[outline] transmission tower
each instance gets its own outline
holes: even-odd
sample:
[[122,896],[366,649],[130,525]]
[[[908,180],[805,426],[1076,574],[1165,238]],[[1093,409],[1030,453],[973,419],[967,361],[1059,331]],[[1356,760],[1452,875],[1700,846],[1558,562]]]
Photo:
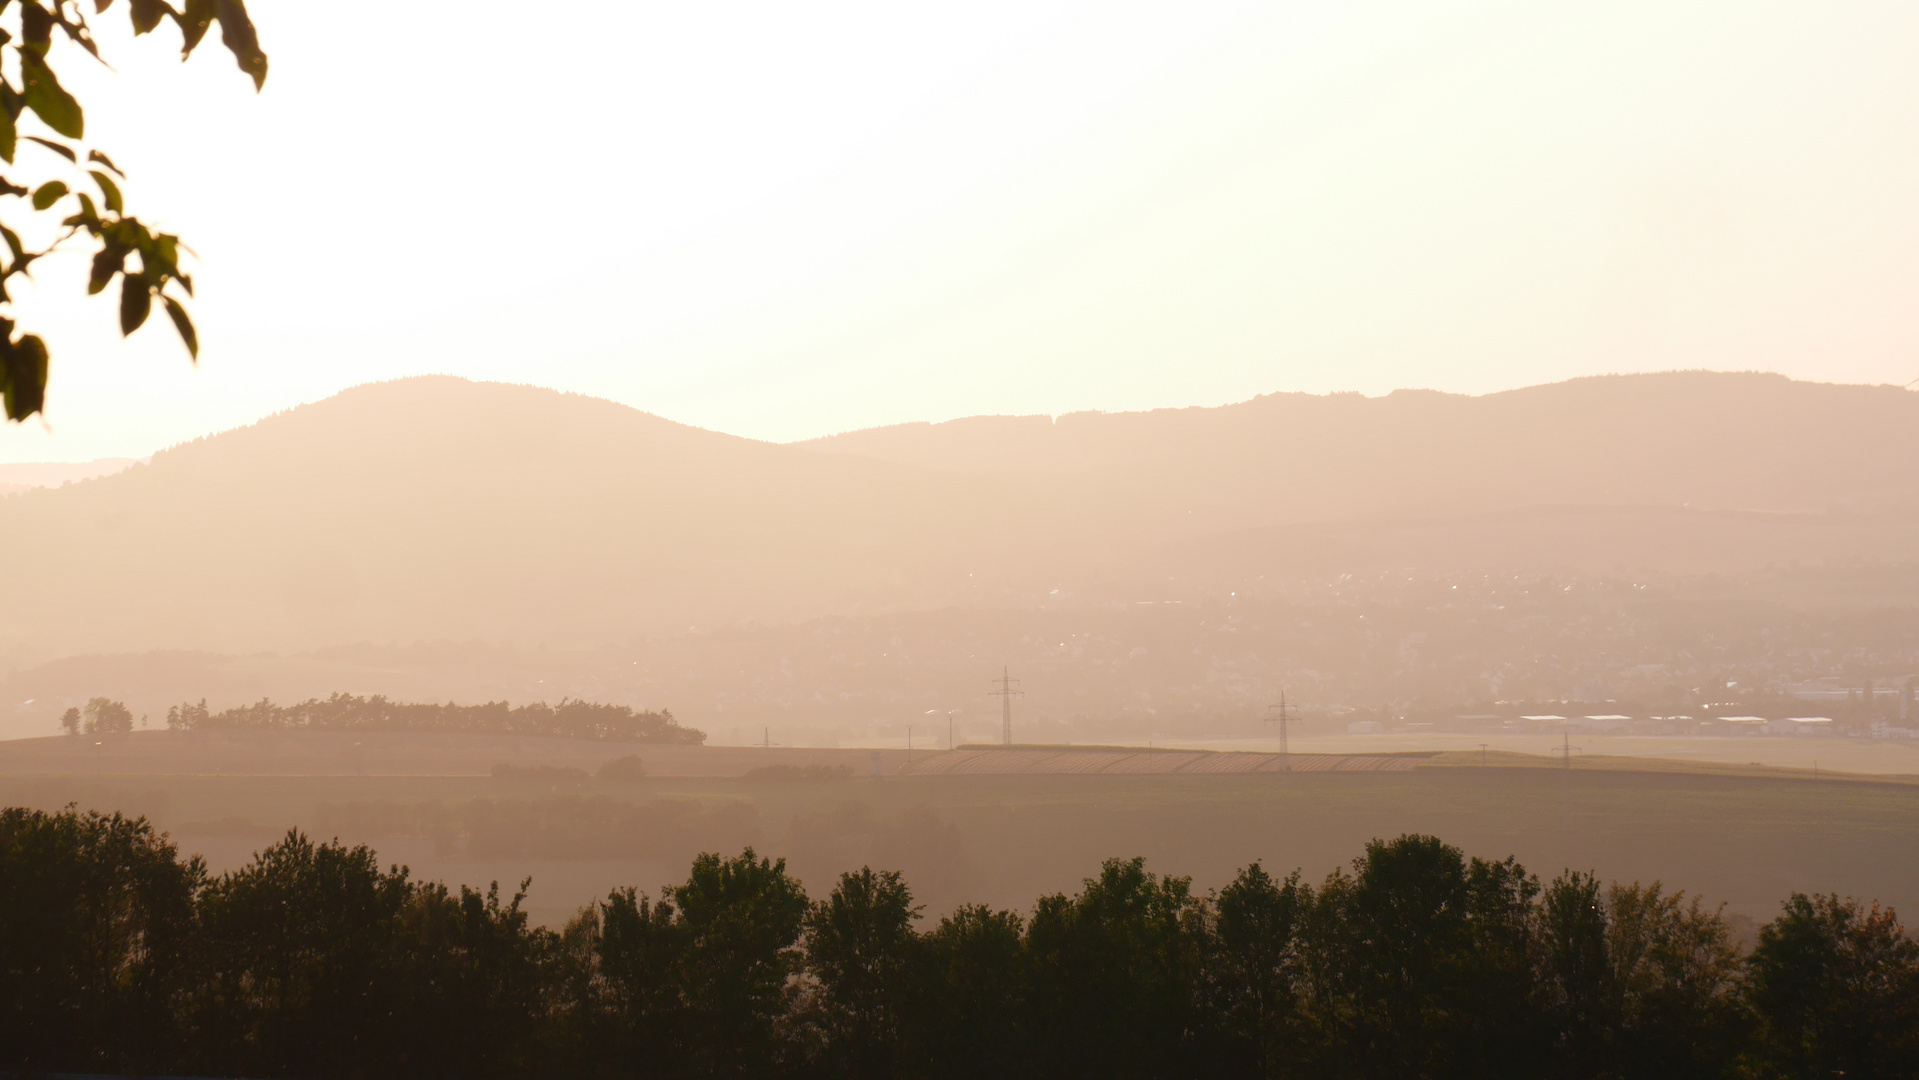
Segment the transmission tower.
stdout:
[[1562,747],[1553,749],[1552,753],[1562,757],[1563,761],[1563,768],[1569,772],[1571,757],[1573,753],[1583,753],[1583,748],[1570,747],[1569,732],[1562,732]]
[[1281,701],[1273,705],[1269,705],[1264,719],[1268,722],[1278,722],[1280,734],[1280,750],[1283,770],[1290,772],[1290,759],[1288,741],[1288,728],[1292,708],[1287,704],[1284,690],[1282,689]]
[[1012,724],[1011,701],[1013,697],[1023,696],[1023,692],[1013,688],[1021,681],[1010,678],[1009,669],[1003,668],[1002,678],[993,681],[996,688],[986,696],[1001,696],[1003,721],[1002,736],[1002,744],[1008,746],[1012,745]]

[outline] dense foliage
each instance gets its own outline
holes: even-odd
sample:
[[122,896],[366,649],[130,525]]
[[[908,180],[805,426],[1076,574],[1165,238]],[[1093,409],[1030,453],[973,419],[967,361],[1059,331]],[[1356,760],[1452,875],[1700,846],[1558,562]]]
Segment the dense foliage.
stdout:
[[204,700],[169,708],[167,726],[175,730],[245,729],[297,729],[381,732],[477,732],[665,744],[696,745],[705,742],[705,733],[679,725],[670,711],[634,711],[631,707],[567,699],[554,706],[542,702],[514,707],[503,701],[475,705],[394,703],[379,695],[365,697],[336,693],[328,697],[280,707],[267,700],[212,713]]
[[586,907],[559,933],[528,925],[520,897],[414,882],[404,868],[381,869],[373,852],[289,835],[238,870],[214,878],[139,818],[11,809],[0,813],[0,1069],[164,1072],[245,1076],[1072,1077],[1912,1077],[1919,1069],[1919,949],[1890,912],[1835,897],[1794,895],[1743,956],[1717,912],[1657,886],[1609,885],[1575,872],[1544,883],[1514,862],[1473,859],[1429,836],[1380,841],[1317,886],[1251,866],[1210,896],[1130,860],[1112,860],[1076,894],[1042,897],[1029,915],[965,906],[927,929],[901,876],[867,869],[842,875],[825,900],[812,901],[778,859],[700,855],[685,882],[654,897],[626,888]]

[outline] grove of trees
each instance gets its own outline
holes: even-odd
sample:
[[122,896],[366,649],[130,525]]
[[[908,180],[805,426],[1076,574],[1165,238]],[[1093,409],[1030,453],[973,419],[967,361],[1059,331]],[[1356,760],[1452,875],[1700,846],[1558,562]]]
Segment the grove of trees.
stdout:
[[61,728],[70,735],[123,735],[132,732],[134,724],[132,713],[123,703],[103,697],[93,697],[84,708],[70,706],[61,717]]
[[664,744],[697,745],[706,741],[704,732],[679,725],[670,711],[636,711],[628,706],[564,699],[556,706],[541,702],[514,707],[503,701],[474,705],[393,703],[380,695],[366,697],[338,693],[283,707],[268,700],[215,712],[204,702],[182,704],[168,710],[167,725],[170,730],[268,729],[344,730],[375,732],[480,732]]
[[1834,896],[1793,896],[1748,950],[1736,944],[1719,912],[1655,885],[1610,884],[1574,871],[1544,882],[1513,861],[1474,859],[1428,835],[1372,842],[1351,866],[1315,885],[1253,865],[1208,895],[1132,860],[1112,859],[1076,893],[1041,897],[1028,913],[968,905],[929,925],[899,874],[866,868],[844,875],[815,901],[778,859],[701,854],[684,882],[652,895],[624,888],[585,908],[558,932],[529,925],[522,896],[414,881],[404,867],[382,869],[373,851],[290,834],[237,870],[214,876],[142,820],[89,812],[0,811],[0,1070],[126,1072],[265,1077],[1351,1077],[1909,1077],[1919,1073],[1919,949],[1890,911]]

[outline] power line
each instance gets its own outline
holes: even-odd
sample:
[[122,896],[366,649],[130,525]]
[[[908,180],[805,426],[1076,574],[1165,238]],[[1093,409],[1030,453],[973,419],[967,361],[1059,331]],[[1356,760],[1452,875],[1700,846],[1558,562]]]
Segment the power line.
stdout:
[[1001,696],[1003,713],[1002,744],[1008,746],[1012,745],[1012,724],[1011,701],[1013,697],[1023,696],[1023,692],[1013,688],[1021,681],[1010,678],[1009,669],[1003,668],[1002,677],[993,681],[996,688],[986,696]]

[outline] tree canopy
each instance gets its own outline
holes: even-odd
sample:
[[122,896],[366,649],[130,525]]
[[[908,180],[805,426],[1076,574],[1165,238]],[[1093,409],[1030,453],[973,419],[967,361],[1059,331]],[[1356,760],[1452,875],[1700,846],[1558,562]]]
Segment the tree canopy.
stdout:
[[[40,259],[77,241],[92,249],[87,293],[102,294],[118,280],[118,320],[123,337],[144,326],[157,301],[192,357],[198,359],[198,336],[184,302],[193,295],[192,277],[180,268],[181,238],[153,229],[127,211],[126,176],[103,149],[87,144],[84,107],[59,81],[55,68],[78,49],[105,64],[82,5],[74,0],[0,0],[0,59],[11,53],[12,63],[0,62],[0,159],[8,166],[0,176],[0,197],[12,199],[0,219],[0,394],[8,419],[16,422],[43,410],[50,358],[46,343],[36,334],[19,333],[10,287]],[[259,90],[269,66],[243,0],[183,0],[180,8],[165,0],[128,0],[124,6],[135,35],[145,35],[170,22],[180,31],[182,60],[192,55],[218,24],[220,40]],[[20,181],[39,172],[20,160],[23,151],[46,156],[55,173],[30,185]],[[54,225],[51,239],[36,247],[21,238],[28,220]],[[94,15],[109,13],[116,0],[92,0]]]
[[1317,887],[1249,865],[1226,887],[1204,894],[1133,859],[1111,859],[1075,893],[1041,897],[1029,915],[965,905],[924,930],[907,881],[867,867],[841,875],[816,902],[776,857],[699,855],[684,882],[657,894],[618,888],[555,931],[531,925],[516,894],[420,882],[366,848],[288,835],[217,877],[139,818],[0,810],[0,1070],[315,1077],[1006,1077],[1168,1080],[1202,1077],[1450,1078],[1810,1077],[1919,1075],[1919,948],[1891,911],[1834,896],[1793,896],[1744,952],[1719,912],[1655,885],[1611,884],[1572,871],[1544,883],[1513,861],[1474,859],[1428,835],[1377,841]]
[[679,724],[670,711],[637,711],[628,706],[564,698],[557,706],[541,702],[514,707],[503,701],[471,705],[393,702],[381,695],[361,696],[336,692],[328,697],[282,706],[263,698],[256,703],[215,712],[203,701],[169,708],[166,725],[172,730],[262,729],[439,732],[477,732],[552,736],[611,741],[695,745],[705,742],[705,733]]

